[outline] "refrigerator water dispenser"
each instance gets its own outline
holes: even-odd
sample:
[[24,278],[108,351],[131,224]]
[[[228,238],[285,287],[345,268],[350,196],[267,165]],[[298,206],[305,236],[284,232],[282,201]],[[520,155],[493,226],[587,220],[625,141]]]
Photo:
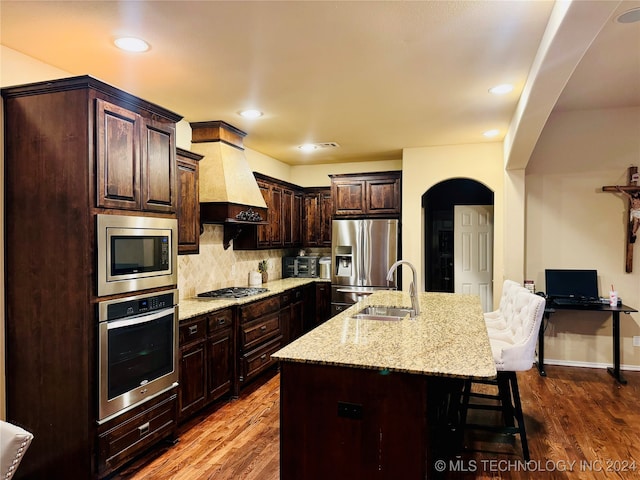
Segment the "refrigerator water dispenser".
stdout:
[[352,246],[337,246],[335,250],[336,266],[336,276],[341,277],[349,277],[353,275],[353,269],[352,267],[353,263]]

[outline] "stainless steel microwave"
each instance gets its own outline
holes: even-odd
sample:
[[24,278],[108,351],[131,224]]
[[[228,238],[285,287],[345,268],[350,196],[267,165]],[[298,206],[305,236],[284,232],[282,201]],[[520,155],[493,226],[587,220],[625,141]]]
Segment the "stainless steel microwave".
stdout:
[[129,293],[152,288],[173,286],[177,284],[177,220],[168,218],[98,214],[97,219],[97,278],[98,296]]

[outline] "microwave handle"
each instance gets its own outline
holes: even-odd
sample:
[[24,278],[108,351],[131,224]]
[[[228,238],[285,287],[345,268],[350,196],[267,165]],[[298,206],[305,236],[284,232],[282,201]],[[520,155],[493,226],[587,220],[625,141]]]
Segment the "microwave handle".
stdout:
[[175,314],[175,307],[171,307],[169,308],[146,314],[138,315],[124,319],[108,321],[107,324],[107,330],[138,324],[150,322],[158,319],[164,317],[169,314]]

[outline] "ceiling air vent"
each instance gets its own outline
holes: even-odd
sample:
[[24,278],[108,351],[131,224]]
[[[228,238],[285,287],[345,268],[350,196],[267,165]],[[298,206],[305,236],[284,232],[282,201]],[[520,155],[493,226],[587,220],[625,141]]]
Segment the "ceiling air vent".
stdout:
[[318,148],[335,148],[339,147],[339,144],[335,142],[322,142],[316,144]]

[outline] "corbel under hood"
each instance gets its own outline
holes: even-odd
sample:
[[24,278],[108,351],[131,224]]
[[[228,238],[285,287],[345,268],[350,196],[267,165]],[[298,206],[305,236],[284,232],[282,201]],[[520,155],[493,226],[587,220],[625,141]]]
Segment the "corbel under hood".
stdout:
[[267,206],[244,153],[243,140],[246,133],[222,121],[192,122],[192,150],[204,156],[199,163],[199,190],[201,223],[266,224]]

